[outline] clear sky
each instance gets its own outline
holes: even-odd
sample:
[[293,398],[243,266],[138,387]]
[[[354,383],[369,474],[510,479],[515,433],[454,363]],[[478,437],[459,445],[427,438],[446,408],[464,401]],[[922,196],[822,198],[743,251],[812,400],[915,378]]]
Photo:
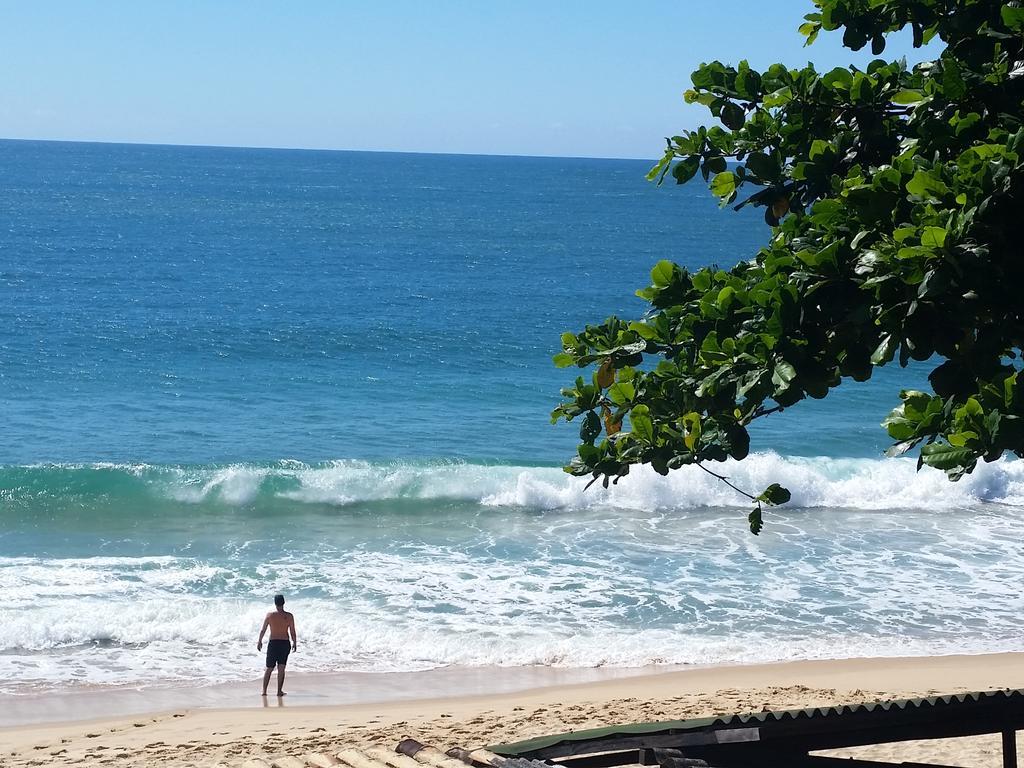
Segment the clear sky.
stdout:
[[[642,2],[591,0],[311,0],[264,2],[256,0],[30,0],[4,0],[0,40],[6,70],[0,82],[0,137],[157,143],[474,153],[654,158],[662,149],[664,137],[709,120],[703,108],[682,102],[689,74],[700,62],[715,59],[733,63],[744,57],[759,68],[776,61],[798,66],[810,60],[825,68],[873,57],[843,50],[835,33],[804,49],[796,28],[813,5],[807,0],[649,0]],[[885,57],[920,60],[905,37],[892,41]]]

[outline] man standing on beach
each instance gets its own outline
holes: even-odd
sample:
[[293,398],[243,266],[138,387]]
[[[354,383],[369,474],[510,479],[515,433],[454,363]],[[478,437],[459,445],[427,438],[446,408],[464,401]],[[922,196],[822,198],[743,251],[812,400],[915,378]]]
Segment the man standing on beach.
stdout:
[[262,651],[264,634],[270,628],[270,636],[267,647],[266,662],[266,669],[263,680],[262,696],[267,696],[268,685],[275,666],[277,667],[278,697],[284,696],[283,684],[285,677],[285,670],[289,652],[297,650],[297,640],[293,614],[284,610],[284,595],[279,594],[274,597],[276,610],[267,614],[258,638],[257,649]]

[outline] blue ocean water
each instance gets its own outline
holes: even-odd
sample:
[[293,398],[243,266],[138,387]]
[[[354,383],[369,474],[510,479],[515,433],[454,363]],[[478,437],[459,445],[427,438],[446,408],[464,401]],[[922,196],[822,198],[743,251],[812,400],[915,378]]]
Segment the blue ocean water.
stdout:
[[408,669],[454,664],[626,665],[949,651],[1019,650],[1023,469],[1010,461],[989,465],[957,486],[911,462],[880,458],[887,441],[878,425],[903,387],[923,385],[925,369],[883,369],[869,384],[846,386],[825,401],[803,403],[757,427],[751,460],[723,469],[752,489],[779,480],[795,493],[791,508],[771,514],[762,537],[746,532],[744,500],[699,471],[662,479],[641,470],[610,491],[587,490],[557,469],[575,450],[576,427],[547,422],[560,390],[576,373],[551,366],[561,333],[614,314],[637,317],[645,307],[633,294],[662,257],[690,267],[748,259],[769,234],[756,212],[723,212],[698,184],[658,188],[644,181],[644,161],[329,152],[1,141],[0,146],[0,413],[0,586],[9,598],[0,609],[0,653],[14,665],[5,689],[235,679],[253,675],[252,639],[269,594],[285,590],[310,638],[302,661],[307,670]]

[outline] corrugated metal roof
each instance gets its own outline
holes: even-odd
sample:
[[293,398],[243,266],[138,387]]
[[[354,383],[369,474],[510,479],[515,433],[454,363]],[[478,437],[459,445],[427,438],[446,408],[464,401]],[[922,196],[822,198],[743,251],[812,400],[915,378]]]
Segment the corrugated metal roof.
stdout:
[[803,719],[819,721],[829,718],[875,712],[888,712],[892,710],[941,709],[955,715],[955,710],[981,702],[1024,701],[1024,688],[998,690],[889,701],[857,703],[839,706],[770,711],[693,719],[614,726],[559,734],[488,747],[491,751],[504,756],[513,756],[529,754],[561,744],[615,739],[623,737],[683,733],[732,728],[750,724],[769,725],[774,722],[796,721]]

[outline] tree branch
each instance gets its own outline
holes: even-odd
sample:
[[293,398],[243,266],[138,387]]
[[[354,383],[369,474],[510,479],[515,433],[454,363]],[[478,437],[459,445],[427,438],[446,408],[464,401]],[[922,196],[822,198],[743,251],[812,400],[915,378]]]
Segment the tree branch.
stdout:
[[755,502],[760,506],[759,499],[755,496],[741,489],[730,482],[726,476],[720,475],[708,469],[699,462],[695,462],[695,465],[701,469],[724,483],[737,492]]
[[754,420],[771,414],[776,412],[780,412],[784,410],[784,406],[776,406],[766,409],[760,406],[758,406],[748,417],[741,420],[741,425],[746,426]]

